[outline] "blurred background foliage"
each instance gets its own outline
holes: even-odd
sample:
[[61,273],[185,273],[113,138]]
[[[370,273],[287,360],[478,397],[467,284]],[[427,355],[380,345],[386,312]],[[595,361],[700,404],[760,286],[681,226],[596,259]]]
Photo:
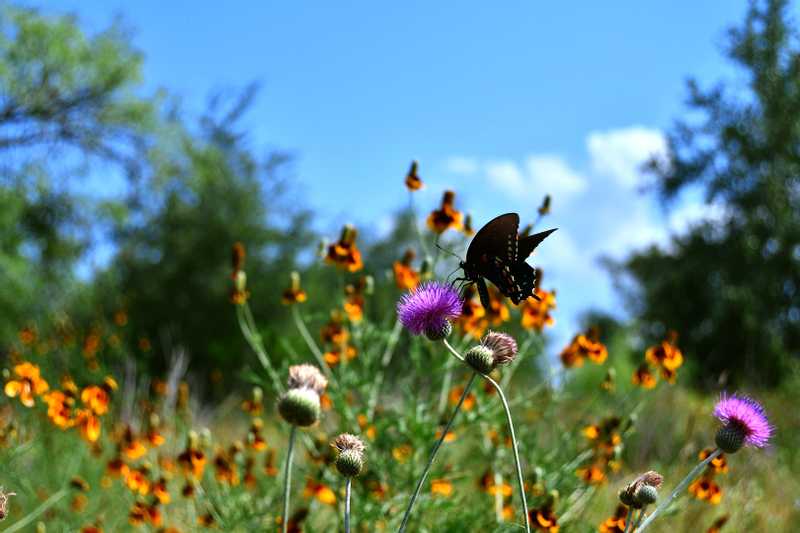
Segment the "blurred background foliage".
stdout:
[[[220,379],[237,383],[235,371],[251,360],[227,302],[230,285],[230,246],[238,240],[247,246],[248,289],[259,296],[251,304],[268,340],[284,330],[290,316],[278,301],[292,269],[302,270],[311,319],[326,321],[327,303],[342,293],[341,279],[319,262],[313,251],[322,237],[312,230],[313,218],[294,182],[290,153],[258,151],[250,142],[239,121],[258,92],[255,84],[234,94],[213,96],[201,117],[188,116],[167,89],[149,95],[142,86],[142,58],[122,24],[89,36],[73,20],[3,3],[0,13],[0,287],[0,346],[8,351],[22,327],[46,328],[65,319],[77,330],[86,331],[122,311],[131,333],[121,340],[143,371],[160,372],[169,366],[170,354],[180,348],[191,356],[190,370],[205,377],[221,367],[227,370]],[[743,87],[720,83],[707,89],[689,81],[687,118],[679,118],[669,135],[669,159],[649,165],[650,186],[668,206],[684,189],[698,189],[721,215],[674,239],[668,247],[638,251],[619,263],[606,263],[626,296],[630,320],[626,325],[607,318],[604,336],[623,336],[630,345],[644,346],[663,337],[669,329],[678,331],[696,387],[779,385],[800,351],[800,112],[800,52],[787,1],[753,2],[745,22],[729,32],[726,52],[747,82]],[[394,231],[383,239],[359,237],[376,281],[375,309],[387,309],[397,296],[387,272],[415,237],[413,211],[399,209]],[[105,174],[123,177],[99,187],[97,179]]]

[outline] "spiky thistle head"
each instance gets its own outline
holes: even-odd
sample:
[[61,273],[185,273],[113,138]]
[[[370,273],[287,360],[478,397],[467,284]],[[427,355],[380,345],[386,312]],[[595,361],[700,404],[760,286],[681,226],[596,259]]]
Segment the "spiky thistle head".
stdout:
[[463,304],[457,291],[452,286],[438,282],[433,281],[421,284],[414,290],[405,294],[397,304],[397,311],[400,322],[412,333],[416,335],[425,334],[430,340],[440,340],[446,337],[452,330],[451,321],[460,316]]
[[337,470],[345,477],[353,477],[357,476],[361,473],[363,466],[363,455],[365,448],[363,441],[359,438],[351,434],[341,434],[330,444],[339,451],[336,463]]
[[288,389],[294,389],[307,388],[312,390],[321,396],[327,387],[328,381],[316,366],[309,364],[292,365],[289,368]]
[[723,393],[715,406],[713,414],[723,425],[718,431],[715,438],[717,446],[726,453],[733,453],[739,450],[744,445],[760,448],[765,447],[774,431],[774,427],[769,423],[763,408],[758,402],[748,397],[733,395],[729,396]]

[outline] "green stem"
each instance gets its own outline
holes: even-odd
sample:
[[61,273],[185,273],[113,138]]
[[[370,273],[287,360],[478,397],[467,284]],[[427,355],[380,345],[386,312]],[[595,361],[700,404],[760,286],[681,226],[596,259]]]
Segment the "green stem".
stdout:
[[429,472],[431,468],[436,455],[440,447],[444,441],[454,421],[476,378],[477,374],[473,372],[451,416],[430,454],[427,464],[416,485],[415,490],[409,502],[402,520],[398,533],[404,533],[414,504],[419,494]]
[[293,458],[294,446],[297,427],[293,425],[289,436],[288,449],[285,467],[284,478],[284,485],[282,527],[283,533],[287,533],[288,529],[290,497],[291,475],[291,466]]
[[345,533],[350,533],[350,510],[351,488],[351,478],[347,476],[346,480],[345,491],[345,504],[344,525]]
[[624,533],[629,533],[631,529],[632,521],[633,523],[633,508],[629,506],[628,511],[625,520],[625,528]]
[[519,455],[517,441],[515,434],[510,410],[504,394],[499,384],[487,375],[482,375],[483,378],[492,384],[501,400],[506,414],[509,433],[511,438],[517,475],[518,486],[521,500],[523,505],[524,519],[526,533],[530,533],[530,523],[528,513],[528,506],[525,492],[523,475]]
[[34,510],[4,530],[7,533],[13,533],[21,530],[27,526],[54,505],[61,499],[68,494],[68,490],[62,489],[51,496],[41,504]]
[[702,473],[709,463],[721,454],[722,452],[718,447],[704,460],[693,468],[689,473],[678,485],[672,492],[669,497],[663,500],[635,532],[641,533],[654,521],[656,517],[666,509],[676,497],[684,492],[690,483]]
[[[309,349],[312,353],[321,369],[326,375],[329,381],[336,382],[336,381],[330,369],[324,360],[322,353],[307,328],[296,306],[292,306],[292,317],[297,328]],[[344,351],[342,351],[342,358],[345,357]]]
[[243,335],[253,351],[255,352],[259,361],[270,377],[276,392],[278,393],[282,392],[283,387],[277,373],[271,363],[268,355],[261,342],[260,335],[251,329],[245,314],[244,308],[250,309],[245,306],[237,306],[236,312],[239,325]]
[[646,506],[639,511],[636,522],[633,527],[631,531],[636,531],[639,527],[643,520],[646,515],[645,508],[646,510]]

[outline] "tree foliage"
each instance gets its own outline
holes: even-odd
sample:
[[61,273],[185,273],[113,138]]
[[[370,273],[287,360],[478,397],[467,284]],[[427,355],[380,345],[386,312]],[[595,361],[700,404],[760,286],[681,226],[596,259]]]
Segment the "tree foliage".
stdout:
[[800,150],[800,44],[789,17],[788,1],[752,2],[743,25],[730,30],[727,54],[745,76],[746,86],[721,83],[705,90],[695,81],[688,82],[690,115],[701,119],[677,122],[669,134],[669,159],[651,162],[649,169],[655,178],[655,185],[667,208],[684,190],[701,189],[708,203],[723,207],[723,219],[698,224],[686,235],[675,238],[668,249],[653,248],[633,255],[618,267],[636,283],[628,294],[632,307],[656,337],[671,328],[680,332],[682,345],[697,364],[696,380],[699,385],[725,381],[775,385],[781,381],[789,357],[800,352]]

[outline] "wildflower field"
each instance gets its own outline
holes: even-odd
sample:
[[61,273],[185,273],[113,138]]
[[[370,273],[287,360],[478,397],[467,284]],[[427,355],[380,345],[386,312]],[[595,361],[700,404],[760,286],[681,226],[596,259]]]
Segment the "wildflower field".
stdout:
[[[297,272],[287,273],[281,303],[290,311],[299,343],[268,343],[248,304],[259,297],[248,290],[245,245],[233,244],[231,278],[218,281],[229,286],[231,302],[222,302],[237,319],[252,359],[242,380],[253,385],[249,394],[235,392],[215,406],[204,405],[183,379],[184,363],[179,358],[163,376],[136,375],[105,361],[129,332],[124,309],[90,331],[75,331],[68,320],[19,330],[5,375],[2,441],[8,531],[120,531],[134,526],[156,531],[192,531],[210,527],[233,531],[341,531],[346,504],[352,531],[390,531],[402,526],[410,531],[510,531],[524,529],[526,505],[529,529],[543,531],[632,531],[627,522],[646,516],[701,459],[712,459],[677,497],[679,502],[653,528],[664,531],[680,527],[717,531],[728,521],[732,530],[786,530],[795,517],[790,469],[797,466],[789,436],[779,434],[770,449],[720,453],[714,435],[724,427],[757,448],[766,445],[783,412],[775,405],[773,422],[761,421],[760,408],[753,404],[755,423],[744,415],[713,412],[714,397],[697,395],[679,386],[684,360],[677,333],[638,351],[623,338],[605,338],[597,326],[579,333],[560,351],[558,368],[547,367],[544,335],[557,316],[557,288],[545,285],[516,307],[490,285],[488,309],[469,288],[463,297],[435,274],[453,269],[453,260],[429,245],[440,238],[469,239],[473,234],[447,192],[420,232],[421,262],[410,248],[393,265],[391,276],[364,275],[370,259],[359,252],[356,227],[346,226],[338,239],[323,248],[323,262],[336,271],[342,291],[325,316],[305,313],[308,295]],[[644,470],[657,470],[652,505],[620,501],[619,493]],[[547,220],[547,198],[527,232]],[[411,196],[420,184],[413,167],[405,182]],[[376,291],[393,295],[383,307],[373,308]],[[420,492],[404,523],[416,487]],[[426,470],[433,449],[440,445],[431,467]],[[730,445],[731,452],[743,446],[741,440]],[[140,349],[151,349],[142,337]]]
[[[63,159],[85,152],[129,171],[130,197],[116,205],[104,198],[66,208],[71,192],[34,183],[54,159],[49,151],[19,163],[19,151],[0,164],[11,178],[0,178],[0,263],[0,364],[4,389],[0,401],[0,530],[7,532],[381,532],[541,532],[795,531],[800,517],[800,439],[797,288],[800,163],[797,120],[764,105],[761,123],[781,131],[767,151],[770,163],[748,162],[763,172],[744,199],[734,196],[744,186],[719,180],[706,185],[728,193],[730,218],[685,237],[687,257],[680,260],[656,250],[617,266],[640,283],[625,320],[590,308],[567,342],[554,342],[560,297],[575,289],[550,283],[552,268],[533,251],[561,247],[559,197],[542,190],[539,204],[518,215],[502,208],[486,221],[468,214],[477,210],[457,187],[437,192],[435,204],[419,193],[429,186],[424,162],[390,170],[385,195],[398,198],[395,230],[382,241],[356,222],[318,236],[269,173],[281,162],[252,155],[235,126],[248,96],[191,129],[170,121],[159,100],[129,101],[140,58],[113,32],[88,40],[71,21],[0,4],[0,133],[22,133],[2,121],[30,119],[34,133],[53,121],[69,148]],[[764,66],[777,25],[793,35],[783,2],[754,2],[733,52],[754,71],[783,77],[784,105],[800,109],[798,61]],[[81,253],[76,237],[84,217],[97,216],[87,233],[108,227],[116,248],[110,265],[78,280]],[[665,193],[682,186],[708,157],[690,153],[677,126],[667,167],[649,162]],[[735,124],[758,119],[744,112],[725,124],[712,92],[694,102],[710,116],[703,133],[724,136],[729,150]],[[64,69],[104,87],[96,101]],[[71,126],[94,121],[97,137]],[[128,145],[143,149],[147,163],[139,165]],[[33,83],[27,78],[49,69],[58,74]],[[727,153],[732,176],[745,164]],[[756,272],[763,262],[763,274],[740,279],[730,272]],[[719,235],[753,243],[737,249]],[[709,262],[729,253],[733,267]],[[699,321],[691,310],[713,310]],[[270,202],[290,206],[274,214]],[[800,52],[781,41],[796,61]]]

